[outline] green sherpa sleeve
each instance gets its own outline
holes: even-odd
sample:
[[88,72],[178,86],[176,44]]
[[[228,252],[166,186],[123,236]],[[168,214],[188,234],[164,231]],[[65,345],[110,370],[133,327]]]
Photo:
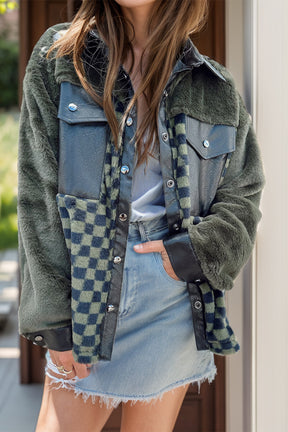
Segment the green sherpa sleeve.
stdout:
[[[250,117],[239,95],[239,122],[236,139],[236,149],[232,155],[223,182],[218,188],[207,216],[202,218],[198,225],[190,224],[186,233],[181,233],[165,240],[164,245],[169,256],[175,272],[181,279],[183,274],[192,275],[194,279],[206,279],[214,289],[224,290],[231,289],[235,278],[248,259],[252,251],[256,236],[257,226],[261,216],[259,208],[261,194],[264,184],[263,168],[259,149]],[[182,273],[183,266],[184,261],[186,268]],[[181,250],[185,251],[185,259],[182,254]],[[187,267],[191,267],[191,271],[187,271]]]
[[19,311],[19,330],[21,334],[31,339],[38,334],[38,342],[43,332],[49,330],[51,336],[54,330],[56,336],[61,339],[61,332],[64,336],[65,346],[59,346],[59,339],[53,348],[66,349],[70,348],[71,322],[71,309],[70,305],[71,289],[70,261],[57,208],[56,199],[58,184],[58,131],[57,108],[59,97],[59,87],[54,78],[55,59],[47,59],[45,42],[51,44],[52,33],[56,31],[51,29],[44,35],[35,48],[27,68],[23,86],[23,98],[20,123],[18,170],[18,215],[19,237],[19,252],[21,280],[21,297]]

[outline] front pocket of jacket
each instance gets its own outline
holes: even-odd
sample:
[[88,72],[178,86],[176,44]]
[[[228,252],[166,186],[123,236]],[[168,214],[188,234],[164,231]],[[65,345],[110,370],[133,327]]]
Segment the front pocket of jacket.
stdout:
[[207,211],[215,195],[218,186],[225,172],[225,167],[232,153],[234,152],[236,143],[236,128],[232,126],[208,124],[188,116],[186,116],[186,137],[188,146],[189,174],[191,197],[192,213],[204,215]]
[[103,170],[105,159],[107,140],[109,131],[106,117],[103,109],[92,100],[82,87],[76,86],[64,81],[61,85],[61,92],[58,116],[60,122],[59,147],[59,156],[58,189],[59,193],[86,198],[99,199]]

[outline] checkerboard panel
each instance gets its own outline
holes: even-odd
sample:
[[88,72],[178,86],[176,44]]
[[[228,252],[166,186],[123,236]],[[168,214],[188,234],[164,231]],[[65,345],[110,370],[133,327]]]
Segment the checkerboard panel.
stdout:
[[213,290],[208,283],[203,283],[199,286],[201,291],[203,300],[205,304],[206,337],[211,351],[212,351],[218,354],[231,354],[237,352],[240,348],[233,332],[230,326],[226,315],[225,298],[225,292],[218,290]]
[[[188,149],[186,139],[186,123],[184,114],[177,115],[168,122],[168,128],[170,140],[172,159],[173,175],[177,183],[177,197],[179,204],[182,221],[182,228],[187,229],[190,224],[197,224],[201,222],[202,218],[198,216],[191,216],[190,211],[191,207],[189,177],[189,170]],[[206,337],[210,350],[218,354],[230,354],[238,351],[240,347],[230,326],[226,314],[224,291],[215,290],[207,283],[202,283],[200,287],[205,307]],[[230,156],[228,155],[225,167],[222,173],[221,182],[223,179],[226,171],[229,164]]]
[[115,224],[119,187],[115,187],[119,182],[120,169],[119,162],[120,158],[119,153],[110,142],[107,147],[101,191],[99,200],[81,198],[64,194],[57,194],[57,202],[67,246],[71,257],[71,284],[72,288],[71,299],[74,357],[81,362],[86,361],[90,363],[98,360],[100,344],[100,332],[102,321],[106,312],[106,305],[110,284],[113,261],[113,243],[115,232]]

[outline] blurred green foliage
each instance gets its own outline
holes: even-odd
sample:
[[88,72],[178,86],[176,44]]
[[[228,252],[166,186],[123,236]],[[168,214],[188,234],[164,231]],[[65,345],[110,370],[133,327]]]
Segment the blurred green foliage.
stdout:
[[2,112],[0,115],[0,177],[0,249],[4,249],[17,246],[17,151],[19,120],[19,112],[9,113]]
[[0,107],[5,108],[9,108],[18,105],[18,57],[19,52],[18,43],[15,41],[8,40],[5,38],[5,34],[0,35],[0,68],[1,72],[0,77]]

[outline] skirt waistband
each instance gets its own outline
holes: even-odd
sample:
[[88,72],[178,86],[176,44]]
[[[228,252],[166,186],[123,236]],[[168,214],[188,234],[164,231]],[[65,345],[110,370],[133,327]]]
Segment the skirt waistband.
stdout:
[[129,227],[129,237],[136,237],[142,234],[142,233],[149,234],[169,228],[168,227],[167,217],[166,215],[148,220],[130,222]]

